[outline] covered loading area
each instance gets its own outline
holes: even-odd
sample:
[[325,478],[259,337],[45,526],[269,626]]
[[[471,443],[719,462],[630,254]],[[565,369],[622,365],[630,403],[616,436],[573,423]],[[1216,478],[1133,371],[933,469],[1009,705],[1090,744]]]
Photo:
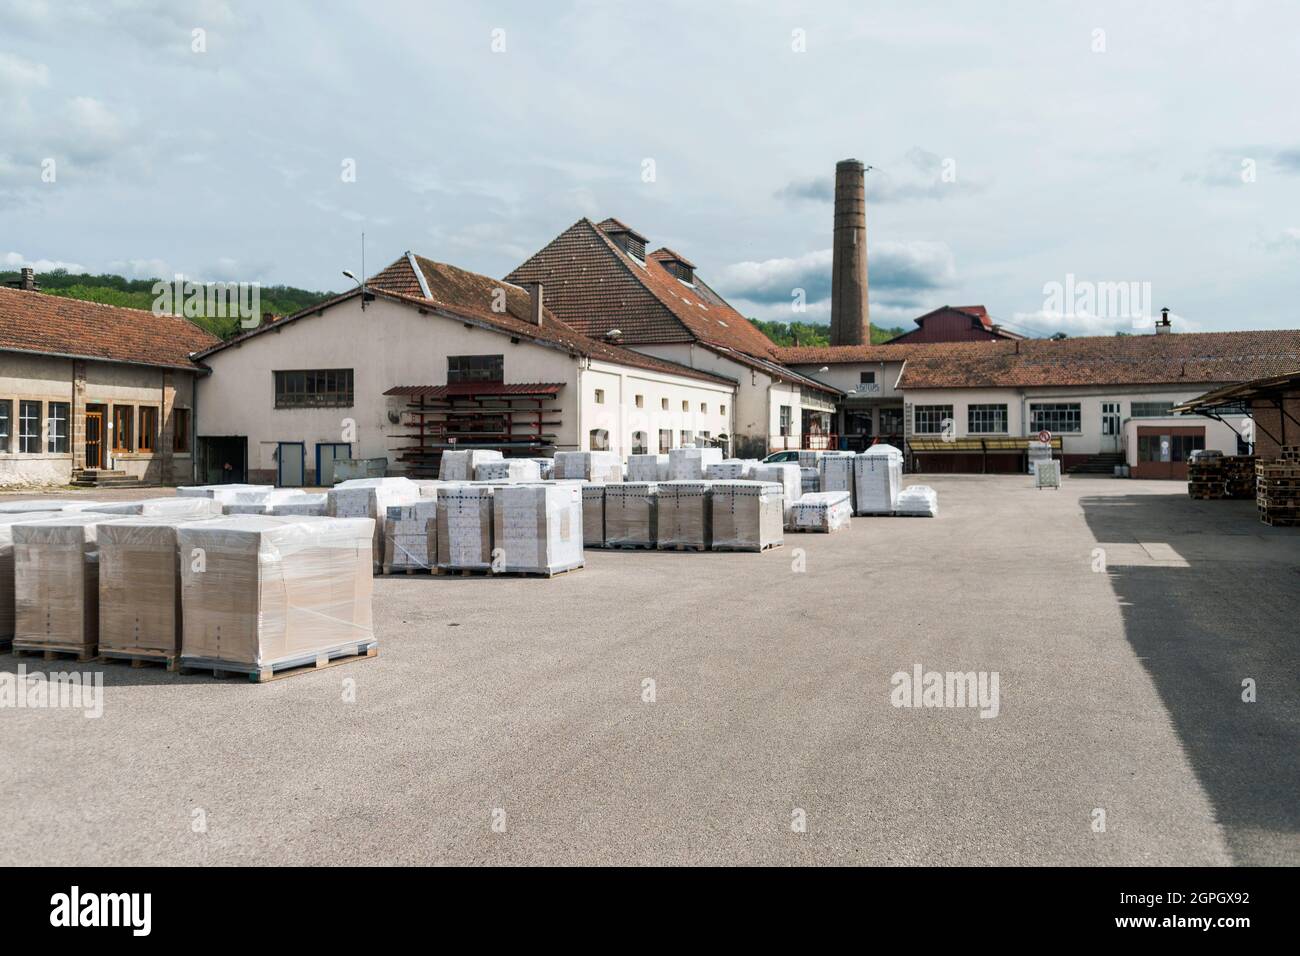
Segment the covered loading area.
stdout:
[[[911,470],[924,473],[1025,473],[1029,471],[1029,447],[1031,442],[1038,444],[1038,440],[1024,437],[967,437],[946,439],[941,437],[913,437],[906,442],[911,458]],[[1052,435],[1050,442],[1053,457],[1060,459],[1063,449],[1062,437]]]
[[1247,435],[1234,427],[1245,443],[1253,445],[1255,455],[1264,462],[1278,458],[1284,446],[1300,445],[1300,368],[1288,373],[1222,387],[1176,405],[1173,409],[1174,414],[1195,414],[1231,425],[1225,416],[1248,414],[1251,419],[1246,425]]

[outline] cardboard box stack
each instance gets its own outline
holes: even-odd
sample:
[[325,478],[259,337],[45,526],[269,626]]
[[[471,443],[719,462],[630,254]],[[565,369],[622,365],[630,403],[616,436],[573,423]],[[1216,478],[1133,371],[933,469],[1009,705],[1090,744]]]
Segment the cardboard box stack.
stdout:
[[101,514],[64,512],[55,517],[13,526],[15,613],[13,647],[30,650],[53,650],[77,654],[83,659],[94,655],[98,637],[98,526],[114,518]]
[[1271,462],[1258,462],[1256,467],[1257,475],[1257,508],[1262,522],[1271,526],[1300,526],[1300,445],[1281,446],[1279,460]]
[[657,482],[669,479],[669,456],[665,454],[635,454],[628,456],[627,481],[640,482]]
[[489,461],[501,460],[503,456],[500,451],[481,449],[471,450],[449,450],[442,453],[439,465],[439,481],[468,481],[473,479],[477,465]]
[[273,502],[269,508],[269,514],[279,516],[326,516],[328,504],[328,495],[324,493],[298,493]]
[[229,484],[185,486],[176,488],[176,496],[181,497],[206,497],[215,499],[223,504],[230,503],[236,494],[251,492],[269,492],[275,489],[270,485],[258,485],[238,483]]
[[530,461],[537,463],[539,471],[539,476],[541,480],[551,480],[554,476],[554,458],[534,458]]
[[855,456],[850,453],[828,452],[822,454],[818,461],[819,475],[819,491],[848,491],[852,502],[854,497],[854,466]]
[[222,505],[223,514],[269,514],[273,504],[293,498],[302,493],[294,489],[274,489],[267,491],[243,492],[236,493]]
[[684,447],[669,449],[669,480],[690,480],[697,481],[706,479],[708,465],[722,462],[722,452],[720,448]]
[[622,547],[655,548],[658,538],[658,482],[627,482],[605,485],[605,539],[607,547]]
[[902,485],[902,454],[900,450],[886,443],[871,446],[853,459],[854,489],[853,501],[855,515],[888,515],[896,511],[896,501]]
[[513,458],[479,463],[475,467],[475,481],[504,482],[541,481],[541,472],[536,461],[524,458]]
[[819,468],[819,463],[820,459],[826,452],[819,450],[802,449],[798,451],[798,465],[802,468]]
[[581,487],[583,514],[583,539],[584,547],[601,548],[605,547],[605,485],[601,483],[584,483]]
[[439,491],[436,501],[436,518],[433,528],[437,541],[429,546],[431,554],[436,555],[437,567],[446,570],[470,570],[487,571],[491,568],[493,543],[493,525],[492,514],[494,490],[491,486],[469,485],[451,485]]
[[710,508],[712,527],[712,549],[716,551],[763,551],[783,544],[784,512],[782,487],[778,484],[758,481],[737,480],[713,482],[710,492],[711,501]]
[[901,491],[897,500],[896,514],[906,516],[919,516],[934,517],[938,514],[937,494],[931,487],[920,485],[914,485]]
[[712,542],[710,483],[706,481],[676,480],[658,484],[658,548],[667,550],[678,549],[710,550]]
[[1027,450],[1028,474],[1034,474],[1034,464],[1038,461],[1053,460],[1053,448],[1050,442],[1046,443],[1032,440],[1028,444]]
[[796,463],[756,463],[750,474],[750,480],[778,483],[782,487],[784,519],[788,526],[793,514],[793,506],[803,494],[801,471]]
[[802,532],[832,532],[849,527],[853,511],[849,493],[845,491],[815,492],[806,494],[795,504],[791,529]]
[[437,565],[437,550],[431,552],[430,546],[436,549],[437,535],[429,535],[429,524],[436,521],[437,498],[424,497],[406,504],[389,506],[385,516],[383,572],[389,574],[395,571],[430,570]]
[[556,451],[555,458],[554,479],[577,479],[606,483],[621,482],[623,478],[623,468],[620,456],[616,452],[602,451]]
[[213,499],[202,497],[161,497],[141,500],[107,503],[101,503],[83,510],[106,515],[125,516],[135,515],[156,516],[172,516],[193,519],[221,516],[223,506]]
[[40,499],[32,500],[0,501],[0,515],[32,513],[37,512],[58,512],[64,510],[65,506],[70,503],[70,499]]
[[493,570],[499,573],[526,573],[550,575],[583,567],[583,500],[581,487],[575,484],[535,485],[509,486],[497,489],[493,501],[493,542],[500,558]]
[[277,669],[359,652],[374,645],[371,607],[374,521],[367,518],[244,515],[186,524],[177,528],[177,547],[182,556],[201,548],[205,560],[201,568],[186,560],[180,564],[183,624],[182,662],[194,666],[209,666],[267,676]]
[[327,516],[339,518],[371,518],[374,522],[374,539],[372,551],[375,573],[381,571],[384,541],[384,524],[389,506],[411,503],[421,498],[420,488],[408,479],[401,477],[382,478],[358,479],[342,482],[327,492]]
[[725,459],[719,462],[714,462],[707,465],[705,477],[710,480],[740,480],[745,477],[747,465],[746,461],[741,459]]
[[815,493],[820,491],[820,472],[817,467],[800,467],[801,485],[801,494]]
[[0,514],[0,645],[7,645],[13,637],[15,609],[13,529],[15,525],[36,522],[49,518],[57,518],[60,513],[56,511],[33,511],[20,513]]

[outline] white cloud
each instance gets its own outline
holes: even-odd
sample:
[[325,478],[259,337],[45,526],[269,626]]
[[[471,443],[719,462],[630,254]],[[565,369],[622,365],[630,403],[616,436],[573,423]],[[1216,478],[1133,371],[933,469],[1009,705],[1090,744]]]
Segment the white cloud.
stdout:
[[109,263],[108,269],[112,272],[126,277],[139,279],[148,278],[171,278],[172,272],[165,261],[159,258],[152,258],[144,259],[139,258],[127,260],[116,260]]
[[24,267],[31,267],[38,273],[48,272],[61,269],[71,273],[84,273],[88,271],[83,265],[59,260],[40,259],[32,260],[17,252],[9,252],[3,255],[3,264],[8,269],[18,269]]
[[30,89],[45,87],[49,85],[49,68],[44,64],[29,61],[12,54],[0,52],[0,102],[10,97],[17,98]]

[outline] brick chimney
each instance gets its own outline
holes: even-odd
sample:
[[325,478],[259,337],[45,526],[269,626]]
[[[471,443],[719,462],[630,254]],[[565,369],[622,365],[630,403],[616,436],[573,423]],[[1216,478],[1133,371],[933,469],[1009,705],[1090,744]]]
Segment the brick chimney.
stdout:
[[8,280],[6,283],[10,287],[25,291],[40,291],[40,284],[36,279],[33,267],[25,266],[20,269],[20,278]]
[[854,159],[845,159],[836,164],[834,204],[832,289],[830,345],[870,345],[868,291],[866,213],[864,179],[865,168],[863,163]]
[[529,287],[530,308],[529,321],[539,328],[543,326],[544,304],[544,291],[541,283],[531,283]]

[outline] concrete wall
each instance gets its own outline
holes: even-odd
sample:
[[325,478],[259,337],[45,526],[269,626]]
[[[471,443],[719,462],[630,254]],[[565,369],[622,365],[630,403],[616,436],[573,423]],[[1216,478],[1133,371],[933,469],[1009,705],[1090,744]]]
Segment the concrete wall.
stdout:
[[[11,401],[11,432],[8,449],[0,452],[0,486],[45,485],[68,485],[75,469],[85,466],[85,410],[87,405],[105,405],[105,467],[157,484],[190,480],[191,454],[172,452],[173,409],[193,407],[193,374],[184,371],[0,351],[0,400]],[[21,400],[41,401],[41,450],[34,454],[18,453],[18,422]],[[113,452],[110,428],[114,405],[131,405],[135,429],[132,452],[120,454]],[[61,453],[49,452],[49,402],[69,403],[69,451]],[[157,408],[158,431],[153,452],[139,453],[139,408]]]

